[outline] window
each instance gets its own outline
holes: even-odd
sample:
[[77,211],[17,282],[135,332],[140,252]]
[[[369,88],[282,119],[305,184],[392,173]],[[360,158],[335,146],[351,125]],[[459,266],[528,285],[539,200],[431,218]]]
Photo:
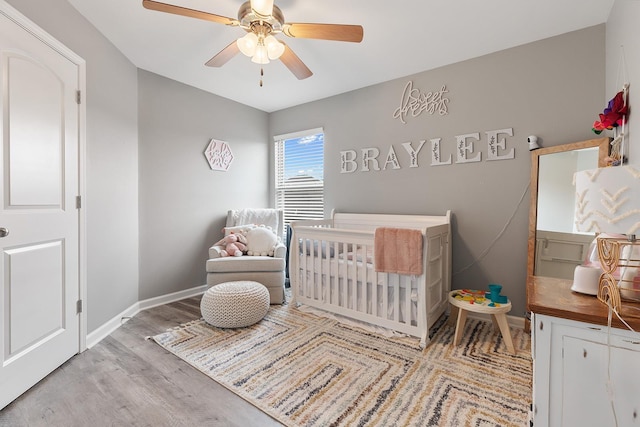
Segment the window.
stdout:
[[321,219],[324,215],[324,186],[323,182],[324,170],[324,134],[322,129],[314,129],[307,131],[294,133],[275,137],[275,151],[276,179],[275,186],[276,208],[284,210],[284,221],[286,225],[295,220],[314,219]]

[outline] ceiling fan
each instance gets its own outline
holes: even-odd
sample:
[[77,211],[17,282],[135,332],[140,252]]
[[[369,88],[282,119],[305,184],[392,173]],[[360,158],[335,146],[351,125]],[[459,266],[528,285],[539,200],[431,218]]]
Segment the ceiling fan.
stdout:
[[240,6],[237,19],[151,0],[143,0],[143,7],[147,9],[206,20],[213,22],[244,29],[248,34],[234,41],[204,64],[213,67],[219,67],[225,64],[239,52],[251,57],[253,62],[260,64],[266,64],[271,60],[280,59],[289,70],[299,79],[309,78],[313,73],[291,49],[282,41],[273,36],[281,33],[290,37],[353,42],[360,43],[363,38],[363,27],[358,25],[303,23],[287,23],[281,10],[275,5],[273,0],[253,0],[247,1]]

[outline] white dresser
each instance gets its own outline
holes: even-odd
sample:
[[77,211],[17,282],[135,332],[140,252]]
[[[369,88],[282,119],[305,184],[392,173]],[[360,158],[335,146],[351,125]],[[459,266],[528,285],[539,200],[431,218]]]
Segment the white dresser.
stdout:
[[[528,285],[528,299],[533,318],[531,326],[534,369],[533,390],[533,413],[534,427],[609,427],[640,426],[640,334],[627,329],[616,319],[612,322],[615,327],[607,328],[607,307],[594,297],[573,293],[569,288],[572,282],[555,279],[534,277]],[[640,331],[640,310],[636,310],[637,304],[625,304],[622,315],[636,331]]]

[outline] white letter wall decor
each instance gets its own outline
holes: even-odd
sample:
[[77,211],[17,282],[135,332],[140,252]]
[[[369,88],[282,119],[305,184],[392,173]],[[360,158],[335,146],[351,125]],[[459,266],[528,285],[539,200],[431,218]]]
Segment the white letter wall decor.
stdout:
[[[400,156],[397,155],[396,148],[390,144],[381,170],[379,163],[380,149],[375,147],[360,148],[362,158],[358,161],[356,150],[348,150],[340,151],[341,162],[340,173],[353,173],[360,167],[362,172],[380,171],[390,169],[400,169],[405,161],[404,156],[408,156],[408,163],[410,168],[419,168],[419,155],[426,141],[421,139],[414,149],[412,141],[401,143],[406,155],[400,149]],[[504,129],[485,131],[487,139],[487,161],[507,160],[515,158],[515,148],[511,148],[506,154],[500,154],[501,150],[506,150],[506,138],[500,138],[501,135],[513,136],[513,127]],[[482,162],[482,152],[474,152],[474,140],[480,143],[480,132],[455,136],[456,164]],[[430,152],[431,160],[430,166],[452,165],[452,154],[448,153],[448,158],[444,160],[441,151],[450,151],[443,147],[441,138],[430,138],[431,148]]]
[[506,146],[506,142],[505,138],[499,140],[498,135],[503,134],[513,136],[513,131],[513,128],[503,129],[484,132],[487,136],[488,143],[487,160],[490,161],[495,160],[514,159],[514,148],[512,147],[509,153],[502,155],[498,155],[498,148],[504,150]]
[[375,148],[363,148],[361,152],[362,152],[362,171],[369,171],[369,163],[372,163],[374,171],[379,171],[380,169],[377,158],[380,153],[379,149]]
[[212,170],[227,171],[229,168],[233,160],[233,154],[231,149],[227,142],[211,139],[204,153],[205,156]]
[[383,170],[387,170],[387,165],[390,164],[392,169],[400,169],[400,165],[398,161],[397,156],[393,147],[393,145],[391,145],[389,149],[385,163],[383,166]]
[[449,154],[448,160],[443,162],[441,159],[441,155],[440,144],[441,138],[430,139],[431,145],[431,155],[432,159],[431,164],[432,166],[445,165],[449,165],[452,163],[451,154]]
[[354,173],[357,169],[356,157],[357,155],[355,150],[346,150],[340,152],[341,158],[341,168],[340,173]]
[[405,125],[407,116],[416,117],[425,112],[431,115],[437,112],[440,116],[448,114],[448,107],[449,99],[443,96],[448,92],[445,84],[437,91],[423,93],[418,89],[413,89],[413,82],[409,81],[405,86],[401,98],[400,106],[396,108],[393,114],[393,119],[399,119]]
[[419,146],[416,151],[414,150],[410,142],[401,143],[409,155],[410,161],[410,167],[418,167],[418,154],[422,148],[425,142],[425,140],[421,140]]
[[471,133],[473,134],[468,134],[456,136],[457,146],[457,158],[456,163],[464,163],[477,162],[481,161],[481,154],[479,151],[473,158],[469,158],[467,154],[473,152],[473,141],[466,142],[468,138],[474,138],[478,141],[480,138],[479,133]]

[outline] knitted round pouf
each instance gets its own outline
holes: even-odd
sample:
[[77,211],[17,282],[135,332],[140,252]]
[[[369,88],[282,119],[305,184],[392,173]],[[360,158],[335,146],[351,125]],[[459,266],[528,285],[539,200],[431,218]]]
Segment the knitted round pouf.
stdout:
[[202,315],[205,321],[213,326],[221,328],[238,328],[253,325],[262,319],[266,314],[270,305],[270,295],[266,287],[260,283],[252,281],[236,281],[221,283],[212,287],[206,291],[202,298],[200,306]]

